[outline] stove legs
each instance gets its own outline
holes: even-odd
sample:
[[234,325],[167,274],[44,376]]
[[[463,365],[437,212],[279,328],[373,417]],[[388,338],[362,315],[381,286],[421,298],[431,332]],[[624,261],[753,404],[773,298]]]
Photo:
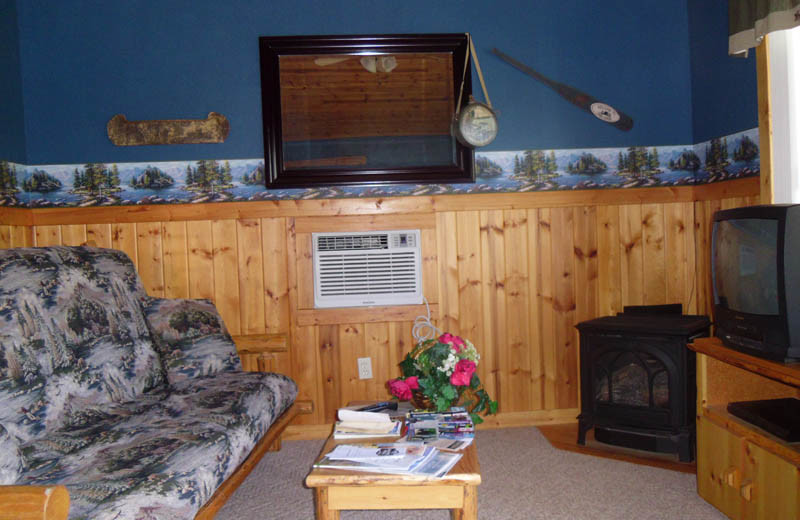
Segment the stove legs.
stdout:
[[577,443],[580,445],[586,445],[586,434],[592,427],[592,423],[580,417],[579,416],[578,429],[578,434]]

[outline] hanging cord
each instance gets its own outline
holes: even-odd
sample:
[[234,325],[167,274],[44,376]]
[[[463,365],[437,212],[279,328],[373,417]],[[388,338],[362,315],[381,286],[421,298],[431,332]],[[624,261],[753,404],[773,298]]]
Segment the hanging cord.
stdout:
[[462,80],[459,92],[458,101],[456,108],[456,117],[461,108],[461,105],[467,70],[469,62],[469,56],[471,55],[473,59],[481,86],[486,100],[486,104],[491,110],[492,106],[479,63],[471,35],[467,33],[469,52],[465,54],[465,61],[463,69]]
[[423,300],[426,306],[427,312],[427,316],[418,316],[415,320],[412,329],[412,335],[414,338],[416,344],[436,337],[443,332],[432,324],[431,319],[431,315],[429,305],[427,300],[423,295]]
[[487,106],[492,109],[492,105],[485,84],[481,69],[479,63],[478,59],[471,36],[470,35],[469,42],[470,50],[473,58],[478,76],[486,101]]

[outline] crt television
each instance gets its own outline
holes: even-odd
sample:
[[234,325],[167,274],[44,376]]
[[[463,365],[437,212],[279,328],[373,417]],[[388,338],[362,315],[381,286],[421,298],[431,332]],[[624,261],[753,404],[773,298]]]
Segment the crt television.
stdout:
[[711,261],[715,334],[728,347],[756,356],[781,362],[800,361],[800,205],[761,205],[716,211],[713,221]]

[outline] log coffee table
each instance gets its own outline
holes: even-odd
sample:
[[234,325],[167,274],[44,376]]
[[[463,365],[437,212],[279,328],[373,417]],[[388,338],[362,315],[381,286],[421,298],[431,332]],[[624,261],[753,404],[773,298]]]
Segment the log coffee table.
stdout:
[[[443,479],[402,475],[383,474],[332,469],[313,468],[305,480],[306,485],[315,490],[316,520],[339,520],[339,510],[431,509],[451,509],[453,520],[477,520],[477,486],[482,482],[475,441],[463,451],[463,456]],[[382,438],[354,440],[350,439],[334,440],[332,434],[324,446],[318,460],[339,444],[391,442],[391,439]]]

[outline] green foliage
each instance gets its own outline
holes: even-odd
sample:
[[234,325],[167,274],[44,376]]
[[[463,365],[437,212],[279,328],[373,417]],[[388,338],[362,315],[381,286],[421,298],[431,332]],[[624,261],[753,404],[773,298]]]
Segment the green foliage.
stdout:
[[551,150],[548,154],[540,150],[525,150],[521,158],[515,155],[514,164],[514,174],[519,177],[526,177],[532,179],[541,180],[542,176],[555,174],[557,170],[557,164],[554,151]]
[[109,175],[108,180],[108,186],[115,187],[120,185],[120,181],[119,170],[117,164],[114,164]]
[[77,167],[73,173],[73,190],[95,194],[99,193],[104,189],[116,188],[120,185],[119,172],[116,163],[110,170],[104,163],[87,163],[81,172]]
[[735,161],[753,161],[759,154],[759,147],[747,136],[743,136],[734,150],[733,156]]
[[654,146],[649,152],[645,147],[629,147],[627,153],[619,152],[618,156],[617,167],[618,172],[628,174],[633,177],[640,177],[649,174],[657,173],[660,165],[660,161],[657,150]]
[[163,171],[155,167],[148,166],[138,177],[133,177],[130,181],[130,186],[139,189],[162,189],[174,185],[174,179]]
[[257,167],[249,174],[245,173],[242,178],[242,183],[250,185],[259,185],[264,184],[265,180],[265,174],[264,165],[260,162]]
[[5,161],[0,161],[0,192],[12,192],[16,191],[17,183],[17,176],[16,167]]
[[221,171],[220,178],[222,184],[230,184],[233,180],[231,168],[229,161],[225,161]]
[[568,164],[567,171],[571,173],[584,174],[596,174],[604,172],[607,170],[607,165],[591,153],[583,153],[575,163]]
[[[206,190],[210,190],[212,186],[224,184],[226,175],[223,169],[216,160],[201,160],[196,162],[197,166],[193,171],[189,165],[187,168],[187,177],[186,184],[196,186]],[[228,170],[228,175],[231,173]]]
[[417,377],[420,390],[433,404],[437,411],[444,411],[456,404],[466,407],[476,425],[484,420],[478,415],[484,413],[493,414],[497,412],[498,403],[490,398],[483,386],[476,371],[472,373],[468,384],[464,386],[452,384],[451,377],[458,362],[472,361],[477,365],[479,356],[473,344],[455,336],[445,334],[437,338],[420,342],[408,353],[400,364],[402,378]]
[[657,170],[660,166],[660,162],[657,148],[653,147],[648,157],[649,166],[651,170]]
[[45,192],[56,191],[62,187],[61,181],[42,170],[34,170],[33,175],[22,182],[22,189],[26,192]]
[[185,335],[189,331],[204,328],[220,329],[219,319],[214,314],[204,311],[191,309],[193,310],[181,310],[170,316],[169,323],[170,327]]
[[673,170],[679,170],[696,171],[700,168],[701,164],[700,158],[692,151],[688,150],[684,150],[677,160],[671,160],[669,163],[669,168]]
[[418,377],[422,375],[421,371],[417,368],[416,363],[414,358],[410,356],[406,356],[403,360],[399,365],[402,373],[405,377],[410,377],[414,376]]
[[77,301],[67,310],[67,326],[78,335],[82,335],[84,331],[99,328],[104,329],[108,327],[109,323],[105,311],[101,305],[93,301],[78,296]]
[[502,174],[502,169],[500,165],[482,156],[478,156],[475,160],[476,175],[486,177],[495,177]]
[[710,141],[706,148],[706,158],[705,165],[707,169],[723,168],[725,166],[729,164],[727,146],[727,138],[720,140],[718,137]]

